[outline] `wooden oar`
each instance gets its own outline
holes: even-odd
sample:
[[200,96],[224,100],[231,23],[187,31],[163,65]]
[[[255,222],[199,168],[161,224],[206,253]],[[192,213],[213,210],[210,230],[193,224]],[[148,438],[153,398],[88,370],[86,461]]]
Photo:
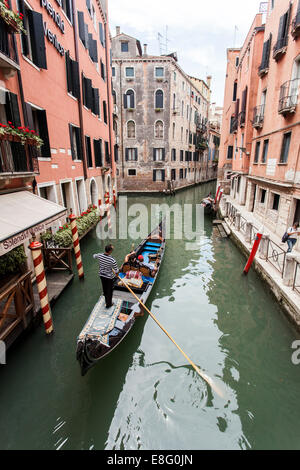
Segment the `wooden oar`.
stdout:
[[186,354],[175,341],[171,336],[165,329],[152,313],[143,303],[136,295],[131,289],[124,281],[121,277],[114,272],[114,273],[121,281],[127,288],[140,304],[148,313],[151,317],[168,337],[183,355],[192,366],[195,370],[210,386],[219,396],[223,398],[224,396],[220,389],[215,384],[212,379],[202,372]]

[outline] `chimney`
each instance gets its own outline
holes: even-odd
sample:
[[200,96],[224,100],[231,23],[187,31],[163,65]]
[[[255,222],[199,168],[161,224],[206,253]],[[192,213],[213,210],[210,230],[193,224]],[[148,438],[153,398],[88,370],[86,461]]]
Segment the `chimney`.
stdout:
[[149,45],[145,44],[144,45],[144,56],[147,56],[147,46]]
[[116,26],[116,35],[120,35],[120,26]]
[[211,87],[212,76],[207,76],[207,83],[209,90]]

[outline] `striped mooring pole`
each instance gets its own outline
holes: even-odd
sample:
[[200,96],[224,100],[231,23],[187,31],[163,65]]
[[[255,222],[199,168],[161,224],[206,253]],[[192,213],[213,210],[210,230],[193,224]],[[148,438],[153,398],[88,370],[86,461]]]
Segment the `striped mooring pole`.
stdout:
[[105,194],[105,196],[106,202],[105,200],[107,210],[108,226],[109,230],[113,229],[112,228],[111,222],[110,205],[110,196],[108,190]]
[[116,191],[117,190],[113,189],[113,200],[115,211],[116,209]]
[[82,280],[84,279],[84,273],[82,260],[80,248],[78,232],[76,220],[76,216],[72,213],[69,217],[71,227],[75,256],[77,267],[79,279]]
[[53,325],[51,312],[48,295],[44,266],[42,253],[42,249],[43,245],[38,241],[34,241],[29,245],[32,255],[33,261],[36,278],[37,286],[39,294],[41,307],[46,334],[52,334],[54,330]]
[[98,202],[100,217],[100,223],[102,220],[102,201],[100,198]]

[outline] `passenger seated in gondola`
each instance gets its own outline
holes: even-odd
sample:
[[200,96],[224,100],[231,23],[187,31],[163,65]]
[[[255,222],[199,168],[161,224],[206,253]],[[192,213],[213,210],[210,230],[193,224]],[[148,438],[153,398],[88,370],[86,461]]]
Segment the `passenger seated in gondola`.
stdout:
[[140,263],[140,268],[146,268],[150,271],[149,272],[150,277],[155,277],[156,274],[158,270],[157,265],[153,266],[153,264],[149,264],[144,262],[144,258],[141,254],[138,258],[138,262]]
[[139,267],[139,265],[137,261],[136,252],[132,252],[127,255],[126,256],[124,262],[125,264],[129,263],[131,267]]

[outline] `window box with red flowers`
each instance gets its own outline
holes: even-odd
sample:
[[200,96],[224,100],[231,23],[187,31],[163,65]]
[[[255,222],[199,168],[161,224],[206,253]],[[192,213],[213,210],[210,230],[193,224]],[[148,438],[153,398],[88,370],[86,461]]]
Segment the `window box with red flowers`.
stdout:
[[0,123],[0,140],[5,140],[15,142],[19,142],[23,145],[27,144],[28,145],[35,146],[39,149],[43,144],[43,140],[38,136],[34,130],[31,130],[27,127],[20,127],[16,128],[9,120],[8,124],[4,124]]
[[19,13],[16,13],[10,9],[9,5],[7,0],[0,0],[0,16],[4,21],[6,23],[7,29],[9,33],[22,33],[27,34],[26,30],[23,25],[23,14],[18,12]]

